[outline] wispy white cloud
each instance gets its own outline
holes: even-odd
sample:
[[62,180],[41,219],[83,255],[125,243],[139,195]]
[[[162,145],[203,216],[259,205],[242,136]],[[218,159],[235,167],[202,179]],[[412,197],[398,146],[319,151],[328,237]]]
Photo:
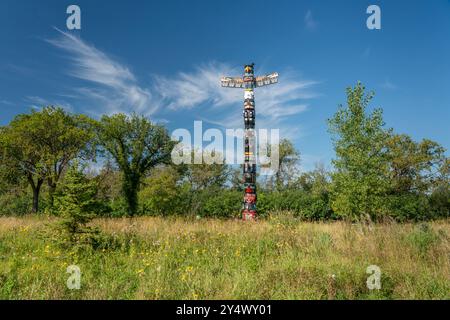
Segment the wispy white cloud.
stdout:
[[314,18],[311,10],[308,10],[305,15],[304,19],[305,27],[306,29],[312,31],[317,29],[319,24]]
[[100,112],[110,113],[119,111],[124,112],[137,111],[148,115],[154,113],[158,106],[152,100],[152,94],[149,90],[139,85],[137,79],[129,69],[113,59],[103,52],[88,44],[80,38],[57,29],[61,33],[59,37],[46,40],[52,45],[67,52],[72,62],[71,68],[68,72],[71,76],[94,83],[96,87],[88,89],[84,88],[77,88],[78,91],[84,93],[87,97],[101,102],[105,109]]
[[[231,106],[242,103],[243,97],[243,90],[227,88],[221,88],[219,79],[224,75],[228,76],[239,75],[242,71],[223,63],[210,63],[197,67],[191,72],[181,72],[173,77],[156,77],[156,91],[162,96],[171,109],[177,110],[190,109],[206,104],[210,109],[201,115],[200,119],[216,125],[228,128],[238,128],[242,126],[242,118],[237,116],[236,109]],[[259,128],[275,128],[281,125],[283,121],[306,111],[308,107],[307,100],[317,96],[312,89],[318,82],[299,78],[297,74],[288,71],[281,74],[279,82],[275,85],[256,89],[255,95],[258,124]],[[284,124],[285,131],[292,128]],[[207,112],[214,109],[216,112]]]
[[0,99],[0,104],[5,105],[11,106],[15,104],[14,103],[8,100],[2,99]]
[[[225,76],[239,76],[243,71],[226,63],[210,62],[196,67],[191,71],[178,73],[172,76],[154,75],[152,85],[143,86],[130,69],[113,59],[108,55],[78,37],[58,30],[60,34],[57,38],[46,40],[55,47],[66,51],[72,62],[68,75],[91,83],[73,89],[73,92],[62,94],[63,98],[83,100],[87,112],[96,116],[106,113],[128,112],[135,111],[147,115],[151,115],[154,120],[161,116],[160,120],[163,124],[172,111],[176,111],[180,114],[188,112],[195,108],[198,112],[196,118],[225,128],[242,128],[242,119],[236,106],[242,105],[243,91],[220,87],[220,77]],[[280,80],[278,84],[256,89],[257,124],[258,128],[280,128],[282,136],[294,139],[303,135],[301,126],[293,121],[294,117],[306,111],[309,106],[308,100],[315,97],[314,87],[318,82],[306,79],[290,71],[280,72]],[[41,105],[49,101],[40,101],[35,97],[27,99]],[[256,74],[264,74],[273,70],[259,70]]]
[[212,62],[196,67],[191,73],[181,72],[171,78],[169,77],[155,76],[155,89],[168,104],[169,108],[178,110],[181,109],[189,109],[200,105],[207,102],[214,106],[222,106],[231,104],[242,100],[242,92],[238,90],[228,91],[223,89],[220,85],[220,78],[225,75],[241,73],[235,68],[231,68],[229,65],[221,63]]

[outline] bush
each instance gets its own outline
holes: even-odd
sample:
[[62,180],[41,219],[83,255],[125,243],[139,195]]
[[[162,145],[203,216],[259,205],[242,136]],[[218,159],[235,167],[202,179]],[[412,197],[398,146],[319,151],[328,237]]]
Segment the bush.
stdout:
[[236,217],[240,216],[240,213],[242,209],[243,193],[239,191],[229,190],[222,190],[212,196],[207,197],[203,207],[199,213],[201,216],[221,218]]
[[390,216],[396,220],[402,222],[410,220],[419,221],[426,220],[432,217],[431,207],[430,206],[428,197],[424,195],[414,194],[405,194],[401,195],[395,195],[387,196],[385,200],[387,208],[386,216]]
[[303,220],[314,220],[335,219],[336,217],[331,209],[327,194],[317,195],[313,195],[301,190],[284,190],[286,191],[279,192],[259,193],[258,198],[258,211],[261,216],[266,216],[275,211],[290,211],[294,216]]
[[144,215],[160,215],[165,216],[183,213],[189,200],[188,192],[189,186],[185,184],[179,185],[178,183],[179,175],[176,170],[170,167],[156,168],[150,176],[144,181],[144,185],[139,193],[140,213]]
[[24,192],[18,193],[12,192],[8,192],[0,195],[0,215],[14,215],[21,216],[27,214],[31,212],[31,207],[32,199],[31,195]]
[[56,195],[56,206],[61,215],[62,219],[59,223],[61,232],[60,240],[63,245],[92,245],[95,237],[94,236],[99,232],[87,225],[94,217],[97,208],[97,204],[95,197],[97,190],[95,183],[87,178],[79,167],[78,163],[75,164],[69,168],[64,181],[64,185],[61,189],[60,193]]
[[429,249],[440,240],[440,238],[427,223],[423,223],[415,227],[416,228],[412,232],[407,235],[406,239],[410,245],[414,247],[422,257],[426,255]]
[[430,205],[433,216],[435,217],[450,218],[450,188],[447,186],[442,186],[433,192],[430,197]]

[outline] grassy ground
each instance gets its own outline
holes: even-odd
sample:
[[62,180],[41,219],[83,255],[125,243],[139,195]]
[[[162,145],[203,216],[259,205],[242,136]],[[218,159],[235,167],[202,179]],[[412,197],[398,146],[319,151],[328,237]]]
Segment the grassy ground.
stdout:
[[[118,219],[101,219],[94,221],[108,237],[104,249],[90,250],[62,250],[45,232],[50,219],[36,216],[24,218],[0,218],[0,299],[373,299],[450,299],[450,221],[442,221],[425,224],[384,224],[369,226],[341,223],[301,223],[288,219],[245,223],[238,221],[163,219],[156,218]],[[79,265],[81,273],[81,290],[70,290],[65,286],[69,275],[66,271],[67,265]],[[366,269],[371,264],[381,268],[381,290],[369,290],[366,284],[367,276]]]

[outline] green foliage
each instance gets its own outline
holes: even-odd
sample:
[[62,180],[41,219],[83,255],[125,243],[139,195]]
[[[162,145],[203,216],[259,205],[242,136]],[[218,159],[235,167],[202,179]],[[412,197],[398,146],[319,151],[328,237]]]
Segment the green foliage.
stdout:
[[334,142],[337,158],[333,161],[336,171],[332,174],[333,180],[331,191],[332,207],[338,216],[357,220],[360,216],[368,216],[374,219],[382,219],[386,216],[390,216],[400,221],[428,219],[434,217],[448,215],[448,195],[445,191],[449,186],[448,165],[448,159],[445,155],[445,149],[436,142],[426,139],[418,143],[406,134],[399,135],[384,129],[381,109],[375,109],[369,116],[366,109],[374,94],[365,94],[363,87],[359,82],[356,87],[347,89],[347,108],[341,106],[329,123],[331,132],[334,136]]
[[97,191],[97,187],[94,181],[89,181],[79,166],[76,162],[69,169],[65,177],[64,185],[56,198],[56,207],[62,218],[61,224],[62,230],[62,243],[72,245],[77,245],[92,244],[94,236],[98,232],[87,224],[93,219],[98,208],[98,204],[95,198]]
[[[279,142],[278,149],[278,156],[279,168],[271,178],[266,181],[266,185],[265,187],[271,190],[282,190],[283,188],[290,187],[298,173],[298,164],[300,160],[300,154],[291,141],[287,139],[283,139]],[[272,157],[272,151],[273,147],[271,145],[267,153],[269,157]],[[267,167],[270,167],[270,163]]]
[[390,183],[386,178],[388,167],[387,157],[385,145],[388,134],[383,128],[382,109],[376,109],[368,116],[367,109],[374,93],[366,94],[364,86],[359,82],[355,87],[347,89],[347,107],[340,106],[333,118],[329,120],[330,131],[333,135],[336,158],[333,163],[337,171],[333,172],[332,204],[333,209],[337,215],[352,219],[357,219],[362,215],[374,218],[381,216],[384,209],[384,199]]
[[398,194],[410,192],[428,192],[439,178],[439,169],[444,165],[446,160],[444,148],[436,142],[426,139],[418,143],[414,141],[407,135],[398,135],[392,134],[386,142],[390,167],[388,179],[391,183],[391,192]]
[[450,218],[450,188],[448,184],[446,185],[442,185],[434,190],[430,197],[430,204],[432,212],[435,217],[439,217]]
[[96,215],[103,216],[127,216],[127,205],[121,191],[121,186],[122,176],[121,172],[114,168],[110,161],[108,159],[98,174],[94,174],[93,177],[97,186],[97,191],[96,198],[101,206]]
[[134,114],[128,117],[124,114],[116,114],[112,116],[103,116],[101,120],[97,125],[97,131],[99,142],[108,153],[112,156],[122,173],[122,191],[127,203],[127,210],[129,215],[136,215],[138,208],[138,193],[142,179],[147,172],[152,168],[160,164],[169,162],[172,149],[175,143],[170,138],[166,129],[162,126],[153,124],[145,117]]
[[0,194],[0,209],[1,207],[0,215],[13,216],[22,216],[26,214],[30,213],[31,209],[32,198],[31,198],[29,193],[19,190],[17,191],[13,191],[7,192]]
[[403,194],[393,195],[389,195],[385,197],[386,210],[385,215],[386,217],[389,216],[395,219],[400,222],[410,221],[413,220],[418,221],[430,219],[434,215],[430,204],[429,198],[425,195],[414,193],[405,193]]
[[[107,159],[100,172],[92,172],[86,179],[97,186],[92,199],[97,204],[91,212],[98,216],[119,217],[136,214],[165,216],[178,215],[230,218],[238,216],[242,205],[242,168],[234,169],[223,163],[184,164],[168,166],[173,145],[165,127],[153,124],[143,116],[118,114],[104,117],[98,122],[82,115],[71,114],[60,108],[47,107],[42,110],[16,116],[9,125],[0,128],[0,215],[22,215],[32,211],[59,212],[53,205],[54,192],[62,192],[61,185],[70,162],[96,159],[97,154]],[[398,221],[423,220],[450,216],[450,161],[441,145],[428,139],[417,142],[407,135],[384,129],[381,108],[368,112],[373,93],[366,94],[363,85],[359,82],[355,87],[347,89],[347,105],[340,107],[329,123],[336,153],[333,172],[329,172],[319,165],[314,171],[298,173],[300,154],[289,139],[282,139],[279,146],[280,169],[272,178],[258,180],[258,214],[265,218],[275,212],[293,216],[295,220],[357,219],[369,217],[375,219],[393,218]],[[222,156],[214,152],[208,157],[218,159]],[[100,153],[96,153],[96,145],[101,145]],[[43,198],[40,193],[49,191]],[[193,158],[199,155],[192,151]]]
[[418,252],[421,257],[425,256],[431,247],[440,241],[440,236],[436,233],[430,227],[428,223],[422,223],[414,228],[414,230],[409,234],[406,237],[407,242],[415,248]]
[[7,170],[6,166],[2,168],[2,163],[0,160],[0,215],[13,216],[15,215],[20,216],[30,213],[31,209],[32,199],[28,189],[26,180],[20,176],[13,174],[16,172]]
[[46,181],[48,186],[50,204],[53,205],[53,195],[59,181],[70,161],[77,157],[90,157],[94,154],[90,144],[93,138],[89,117],[82,115],[74,115],[67,113],[64,109],[51,106],[44,108],[40,111],[33,111],[29,114],[21,114],[15,117],[8,126],[2,128],[0,138],[0,146],[3,152],[1,159],[3,163],[6,162],[8,167],[12,169],[18,174],[25,177],[33,190],[33,211],[37,212],[39,208],[39,196],[42,184]]
[[240,213],[242,206],[243,193],[238,191],[232,190],[221,190],[221,191],[212,196],[207,197],[203,207],[199,212],[199,215],[206,217],[225,218],[240,217]]
[[331,209],[327,196],[313,195],[301,190],[286,190],[281,192],[277,191],[273,192],[263,192],[258,194],[258,211],[260,215],[265,216],[269,215],[271,212],[288,211],[296,217],[302,220],[315,221],[319,220],[332,219],[336,218]]
[[149,177],[144,180],[143,185],[139,193],[139,199],[142,209],[142,214],[151,215],[162,215],[180,214],[185,208],[183,205],[184,198],[186,194],[182,189],[184,188],[177,183],[180,177],[177,171],[173,167],[167,166],[169,167],[159,167],[154,169]]
[[[200,164],[194,164],[180,165],[185,167],[183,171],[185,177],[191,186],[191,189],[194,191],[204,190],[214,188],[222,188],[230,176],[230,171],[228,167],[224,162],[223,155],[214,153],[216,158],[222,158],[222,163],[213,163],[209,164],[204,161]],[[193,158],[194,156],[197,151],[193,151]]]

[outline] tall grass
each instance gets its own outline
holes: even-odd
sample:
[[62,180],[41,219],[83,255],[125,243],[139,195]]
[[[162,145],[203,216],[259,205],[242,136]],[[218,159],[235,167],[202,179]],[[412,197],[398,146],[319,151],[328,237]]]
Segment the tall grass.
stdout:
[[[254,223],[244,223],[240,221],[147,218],[124,219],[97,219],[94,223],[105,233],[103,242],[98,249],[74,249],[62,250],[46,231],[52,219],[35,216],[23,218],[0,218],[0,298],[5,299],[450,299],[450,224],[448,220],[427,224],[350,224],[342,222],[328,223],[306,223],[280,217]],[[67,265],[79,265],[81,273],[81,290],[69,290],[65,284],[69,276],[66,272]],[[366,269],[371,264],[381,268],[381,290],[369,290],[366,284],[367,276]]]

